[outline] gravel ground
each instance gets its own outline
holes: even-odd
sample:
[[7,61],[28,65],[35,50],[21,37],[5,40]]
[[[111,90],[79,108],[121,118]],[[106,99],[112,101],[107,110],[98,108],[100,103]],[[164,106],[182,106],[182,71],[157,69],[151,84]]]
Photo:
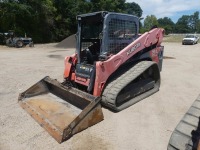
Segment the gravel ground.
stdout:
[[162,43],[165,47],[163,67],[161,74],[162,79],[160,91],[138,103],[118,113],[114,113],[104,108],[103,108],[104,117],[104,121],[75,135],[66,142],[59,144],[41,127],[18,105],[17,101],[19,93],[23,91],[47,75],[62,81],[64,65],[64,57],[73,53],[71,49],[65,49],[55,48],[53,44],[37,45],[33,48],[21,48],[23,49],[8,48],[4,46],[0,46],[0,134],[0,149],[3,150],[33,149],[37,150],[52,149],[58,150],[67,149],[75,150],[112,149],[159,150],[166,150],[169,139],[174,128],[196,98],[200,92],[200,44],[194,45],[182,45],[179,43]]

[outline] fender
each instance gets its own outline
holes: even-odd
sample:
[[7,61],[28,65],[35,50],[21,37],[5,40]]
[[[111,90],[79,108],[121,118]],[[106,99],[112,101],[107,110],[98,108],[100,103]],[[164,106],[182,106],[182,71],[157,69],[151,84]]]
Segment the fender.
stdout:
[[72,68],[76,65],[77,61],[77,54],[73,54],[75,55],[65,57],[65,62],[64,60],[65,64],[64,74],[63,77],[66,78],[70,78],[71,76],[74,72],[74,70]]

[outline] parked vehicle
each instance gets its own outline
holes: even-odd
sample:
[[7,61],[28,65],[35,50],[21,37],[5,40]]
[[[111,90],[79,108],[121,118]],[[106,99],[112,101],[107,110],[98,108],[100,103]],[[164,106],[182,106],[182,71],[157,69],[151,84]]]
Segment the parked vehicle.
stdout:
[[0,40],[2,41],[0,42],[1,44],[5,44],[9,47],[13,47],[20,48],[25,46],[28,45],[31,47],[35,46],[34,45],[32,39],[33,38],[26,37],[26,34],[25,37],[16,37],[14,31],[10,30],[6,33],[0,33],[1,37]]
[[192,44],[193,45],[198,43],[199,37],[195,35],[187,35],[183,38],[182,43],[182,45],[188,44]]

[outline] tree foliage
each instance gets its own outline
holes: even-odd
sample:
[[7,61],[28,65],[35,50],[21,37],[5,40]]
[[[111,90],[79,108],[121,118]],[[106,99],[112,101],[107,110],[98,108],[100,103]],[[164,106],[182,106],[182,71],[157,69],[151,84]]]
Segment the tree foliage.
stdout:
[[33,38],[34,42],[41,43],[48,42],[59,41],[63,39],[72,34],[76,33],[77,26],[76,23],[76,16],[80,14],[92,12],[102,11],[106,11],[126,13],[137,15],[139,18],[142,14],[142,10],[138,4],[134,3],[126,3],[125,0],[65,0],[0,0],[0,32],[6,32],[9,30],[13,30],[17,33],[15,34],[23,36],[25,33]]
[[175,31],[178,33],[184,33],[191,32],[190,25],[189,26],[190,22],[190,16],[186,15],[183,15],[180,19],[179,17],[177,24],[176,22]]
[[141,31],[142,32],[148,31],[153,25],[158,25],[156,26],[161,27],[165,29],[165,33],[167,34],[172,33],[200,33],[200,25],[199,12],[197,11],[193,13],[195,14],[189,15],[184,15],[178,19],[178,20],[175,24],[170,18],[166,17],[157,19],[154,15],[150,15],[146,17],[144,21],[144,25]]
[[[128,3],[124,0],[0,0],[0,32],[6,32],[9,30],[14,30],[18,36],[23,36],[26,32],[26,35],[31,36],[36,43],[43,43],[47,42],[60,41],[70,35],[76,33],[77,27],[76,16],[80,14],[101,11],[109,11],[113,12],[126,13],[134,15],[141,17],[143,12],[140,6],[136,2]],[[184,15],[178,19],[177,23],[174,23],[170,18],[166,17],[157,19],[154,15],[150,15],[145,18],[143,26],[140,31],[143,32],[148,31],[152,26],[156,25],[164,28],[167,34],[172,32],[177,33],[191,33],[200,32],[200,24],[199,13],[198,11],[191,15]],[[139,26],[142,26],[141,22]]]
[[133,2],[131,3],[125,3],[125,13],[135,15],[139,17],[141,17],[143,12],[141,8],[137,3]]
[[173,33],[175,23],[169,18],[167,17],[163,17],[165,18],[159,18],[158,21],[158,26],[164,28],[165,30],[165,32],[166,34]]
[[5,1],[1,2],[0,12],[0,21],[1,19],[0,26],[0,31],[2,32],[6,32],[9,30],[13,30],[19,35],[24,35],[25,33],[29,36],[31,36],[38,42],[47,42],[52,40],[53,26],[53,21],[55,9],[51,0],[37,0],[33,1],[25,0],[17,0],[19,1],[12,0],[8,0],[10,1]]
[[150,15],[146,16],[146,17],[144,21],[144,26],[142,30],[142,32],[150,30],[153,26],[157,26],[158,24],[158,23],[157,19],[155,15]]
[[199,12],[197,11],[198,12],[194,12],[194,14],[190,15],[184,15],[180,18],[178,20],[175,26],[175,28],[174,32],[179,33],[193,33],[198,32],[200,31],[199,26],[200,19],[199,18]]

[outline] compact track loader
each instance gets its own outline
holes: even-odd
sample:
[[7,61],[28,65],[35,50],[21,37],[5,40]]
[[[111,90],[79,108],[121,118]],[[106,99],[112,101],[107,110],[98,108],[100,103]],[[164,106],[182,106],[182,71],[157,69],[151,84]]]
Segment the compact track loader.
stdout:
[[102,11],[77,16],[78,26],[78,31],[76,35],[77,44],[75,54],[71,56],[67,56],[65,59],[64,82],[60,83],[56,80],[46,77],[24,92],[19,95],[19,104],[43,127],[60,143],[69,138],[76,133],[81,131],[103,120],[103,114],[101,108],[101,104],[113,111],[120,111],[158,91],[160,86],[160,72],[162,68],[163,52],[164,48],[161,44],[165,30],[156,27],[143,34],[139,34],[139,18],[132,15],[109,12]]

